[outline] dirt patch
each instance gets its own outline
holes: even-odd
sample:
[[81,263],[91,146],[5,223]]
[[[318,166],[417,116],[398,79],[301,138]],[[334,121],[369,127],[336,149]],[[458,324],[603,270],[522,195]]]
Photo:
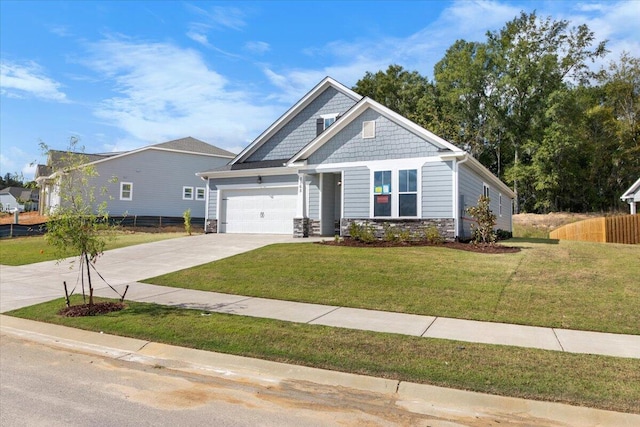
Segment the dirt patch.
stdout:
[[517,214],[513,215],[513,222],[514,226],[534,227],[534,228],[546,231],[550,231],[567,224],[605,215],[601,213],[581,213],[557,212],[556,213],[542,214],[535,214],[531,213]]
[[108,302],[100,302],[92,305],[86,304],[70,306],[60,310],[58,314],[64,317],[79,317],[99,315],[122,310],[124,307],[124,303]]
[[405,247],[420,246],[425,246],[442,247],[451,249],[490,254],[515,253],[521,250],[519,247],[511,247],[496,243],[494,244],[480,244],[457,242],[447,242],[435,244],[424,241],[411,241],[397,242],[381,240],[377,240],[372,242],[363,242],[359,240],[355,240],[350,238],[346,238],[338,240],[315,242],[318,244],[334,246],[360,247],[377,248]]
[[[19,218],[18,223],[21,225],[28,225],[41,224],[47,222],[48,217],[41,215],[37,212],[24,212],[19,214]],[[6,214],[1,216],[0,217],[0,224],[12,224],[14,221],[14,214]]]

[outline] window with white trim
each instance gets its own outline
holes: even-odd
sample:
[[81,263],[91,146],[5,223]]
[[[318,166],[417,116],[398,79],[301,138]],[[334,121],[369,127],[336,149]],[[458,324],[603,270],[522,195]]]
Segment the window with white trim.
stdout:
[[198,187],[197,186],[196,191],[195,199],[201,201],[205,200],[205,187]]
[[399,209],[398,217],[413,217],[417,216],[417,169],[410,169],[408,170],[400,170],[398,174]]
[[184,186],[182,191],[183,191],[182,195],[182,199],[185,200],[193,200],[193,187]]
[[485,183],[483,183],[483,195],[488,198],[490,197],[490,187]]
[[364,139],[375,138],[375,121],[363,121],[362,134],[362,138]]
[[128,200],[128,201],[132,200],[133,190],[133,183],[129,182],[121,182],[120,185],[120,200]]
[[[414,217],[418,216],[418,169],[403,169],[401,170],[386,170],[373,172],[373,217]],[[397,186],[393,183],[397,179]]]
[[390,217],[391,215],[392,198],[391,171],[387,170],[388,171],[374,171],[374,186],[373,190],[374,206],[374,217],[383,216]]
[[325,130],[330,126],[336,121],[338,115],[336,114],[332,115],[326,116],[322,116],[323,120],[323,129]]
[[502,199],[502,195],[503,194],[499,193],[499,216],[501,217],[502,215],[503,203]]

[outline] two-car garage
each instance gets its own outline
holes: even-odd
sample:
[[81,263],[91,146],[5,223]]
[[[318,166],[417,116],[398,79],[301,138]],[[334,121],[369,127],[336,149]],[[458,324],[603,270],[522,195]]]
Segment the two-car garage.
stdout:
[[220,190],[219,205],[219,233],[250,233],[273,234],[293,234],[293,218],[295,217],[297,201],[297,186],[288,186],[286,187],[274,187],[239,189],[228,189]]

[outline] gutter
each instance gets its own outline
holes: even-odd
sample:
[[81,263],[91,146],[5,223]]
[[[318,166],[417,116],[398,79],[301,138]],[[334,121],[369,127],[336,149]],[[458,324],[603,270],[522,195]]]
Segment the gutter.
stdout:
[[464,153],[461,160],[458,160],[458,157],[454,158],[454,198],[453,202],[454,210],[454,228],[455,226],[454,238],[459,239],[460,235],[460,223],[461,219],[459,202],[460,198],[459,189],[459,165],[463,164],[469,160],[469,154]]

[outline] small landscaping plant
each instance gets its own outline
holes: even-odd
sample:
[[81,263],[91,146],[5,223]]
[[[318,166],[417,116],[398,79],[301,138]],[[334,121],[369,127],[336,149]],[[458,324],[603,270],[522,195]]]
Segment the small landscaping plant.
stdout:
[[496,233],[494,230],[496,223],[496,215],[490,210],[490,198],[483,195],[478,200],[477,205],[467,208],[468,214],[477,222],[471,225],[473,240],[475,243],[492,244],[496,242]]
[[183,212],[184,225],[185,229],[189,236],[193,235],[192,234],[191,213],[191,212],[190,208]]

